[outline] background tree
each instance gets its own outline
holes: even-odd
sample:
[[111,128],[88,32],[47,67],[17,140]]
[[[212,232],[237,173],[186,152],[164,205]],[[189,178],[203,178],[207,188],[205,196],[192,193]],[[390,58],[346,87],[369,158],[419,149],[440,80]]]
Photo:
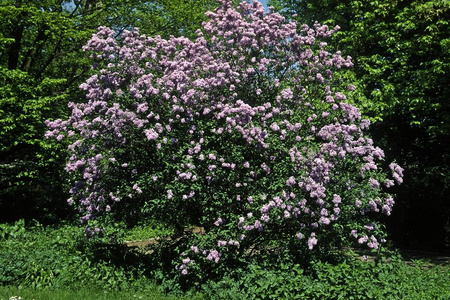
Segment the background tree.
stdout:
[[289,19],[293,15],[302,22],[312,23],[314,21],[332,25],[337,24],[343,29],[335,36],[332,46],[353,57],[355,66],[352,74],[347,72],[345,76],[355,76],[362,93],[356,100],[367,116],[379,121],[371,129],[374,138],[383,143],[389,157],[396,157],[405,168],[405,184],[398,192],[398,202],[390,228],[397,241],[404,245],[419,242],[423,245],[449,247],[450,217],[449,184],[450,168],[450,88],[448,77],[450,70],[450,28],[449,20],[450,2],[443,0],[434,0],[402,1],[398,0],[358,1],[349,0],[341,1],[328,0],[324,1],[306,0],[302,1],[280,0],[272,0],[271,4],[281,9]]
[[164,36],[177,35],[191,36],[205,18],[204,12],[215,6],[216,2],[212,0],[168,1],[164,0],[156,1],[75,0],[71,1],[57,0],[34,1],[20,0],[2,0],[0,6],[0,190],[0,220],[5,221],[21,218],[36,218],[48,221],[66,213],[64,178],[60,171],[65,159],[57,145],[50,145],[43,139],[45,131],[44,120],[57,118],[67,114],[67,102],[84,98],[78,87],[90,73],[90,64],[81,49],[99,25],[106,25],[115,28],[118,34],[126,28],[141,27],[141,31]]

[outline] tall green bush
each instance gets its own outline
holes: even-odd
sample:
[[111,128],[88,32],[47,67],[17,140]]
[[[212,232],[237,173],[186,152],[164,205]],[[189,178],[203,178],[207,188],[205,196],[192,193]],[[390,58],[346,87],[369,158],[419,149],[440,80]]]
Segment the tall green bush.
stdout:
[[221,7],[207,14],[209,18],[193,41],[183,37],[166,39],[141,35],[139,30],[125,31],[118,40],[113,29],[102,26],[83,49],[91,53],[97,72],[81,85],[88,98],[82,104],[71,103],[72,115],[68,118],[48,122],[47,137],[68,142],[70,159],[65,168],[74,181],[69,202],[79,210],[88,237],[102,235],[105,226],[119,219],[132,223],[147,214],[181,232],[186,226],[195,225],[203,227],[206,234],[189,236],[175,267],[188,283],[220,275],[221,270],[246,263],[257,255],[263,260],[282,255],[286,260],[299,259],[307,263],[313,257],[324,257],[344,245],[361,244],[377,250],[385,241],[383,226],[378,220],[380,215],[390,215],[394,202],[387,189],[402,182],[402,168],[393,162],[385,170],[381,165],[384,155],[365,132],[371,121],[361,119],[360,110],[344,101],[356,89],[334,74],[335,70],[352,66],[352,61],[331,50],[325,41],[335,31],[318,24],[310,27],[287,21],[275,11],[265,14],[261,3],[241,3],[236,10],[229,1],[220,1]]

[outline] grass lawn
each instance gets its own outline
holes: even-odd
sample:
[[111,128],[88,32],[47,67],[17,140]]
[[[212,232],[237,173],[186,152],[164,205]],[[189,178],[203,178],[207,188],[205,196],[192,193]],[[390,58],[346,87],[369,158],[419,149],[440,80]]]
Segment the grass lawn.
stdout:
[[157,286],[150,287],[139,292],[129,291],[124,291],[120,292],[116,291],[104,291],[96,289],[84,288],[78,290],[64,289],[42,288],[35,289],[31,288],[13,287],[9,286],[3,287],[0,286],[0,300],[19,300],[17,299],[29,300],[33,299],[38,300],[86,300],[92,299],[99,300],[119,300],[142,299],[153,299],[158,300],[180,299],[180,297],[171,296],[165,296],[160,293]]

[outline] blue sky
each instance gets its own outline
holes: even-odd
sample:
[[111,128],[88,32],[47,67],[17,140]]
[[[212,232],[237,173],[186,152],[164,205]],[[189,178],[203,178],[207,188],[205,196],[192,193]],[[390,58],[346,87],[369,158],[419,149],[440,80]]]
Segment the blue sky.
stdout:
[[267,0],[259,0],[263,5],[266,11],[267,11],[268,7],[267,4]]

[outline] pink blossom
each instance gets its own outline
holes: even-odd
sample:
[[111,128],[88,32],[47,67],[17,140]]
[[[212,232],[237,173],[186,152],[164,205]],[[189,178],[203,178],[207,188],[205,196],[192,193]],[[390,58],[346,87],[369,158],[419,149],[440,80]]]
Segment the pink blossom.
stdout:
[[211,261],[215,261],[213,262],[218,263],[220,259],[221,254],[216,250],[210,250],[210,251],[206,259]]
[[222,218],[218,218],[214,224],[216,226],[221,226],[219,225],[223,224],[223,219]]
[[311,251],[313,249],[316,244],[317,246],[318,239],[317,241],[316,234],[314,233],[315,232],[311,233],[310,238],[308,240],[308,247]]

